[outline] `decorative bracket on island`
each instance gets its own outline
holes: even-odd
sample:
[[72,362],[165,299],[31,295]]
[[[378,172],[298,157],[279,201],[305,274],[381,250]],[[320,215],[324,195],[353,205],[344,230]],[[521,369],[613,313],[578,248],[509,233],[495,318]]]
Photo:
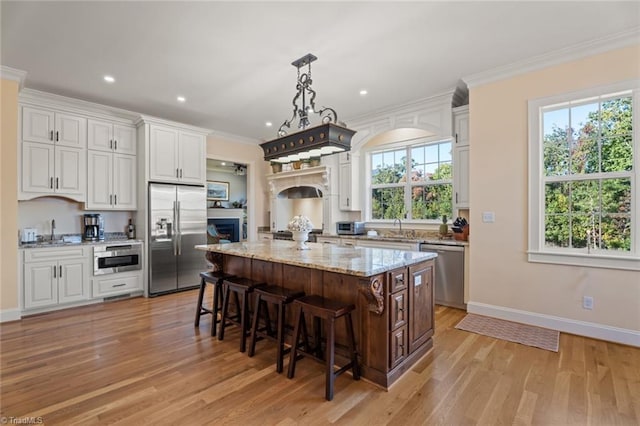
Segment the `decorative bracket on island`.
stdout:
[[384,312],[384,282],[380,277],[376,277],[371,280],[359,280],[359,292],[364,295],[368,302],[368,310],[380,315]]
[[222,253],[207,251],[205,255],[206,260],[212,264],[213,266],[212,271],[222,271],[223,267],[222,262],[223,262],[223,258]]

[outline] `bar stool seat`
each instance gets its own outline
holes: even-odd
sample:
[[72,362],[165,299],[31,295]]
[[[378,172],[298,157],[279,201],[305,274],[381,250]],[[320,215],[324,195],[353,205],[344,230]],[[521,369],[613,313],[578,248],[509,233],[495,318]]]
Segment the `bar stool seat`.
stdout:
[[[240,352],[246,352],[246,340],[249,330],[249,295],[257,288],[266,284],[243,277],[232,277],[222,279],[223,295],[222,315],[220,325],[220,332],[218,336],[219,340],[223,340],[226,326],[232,324],[240,325],[241,334],[240,341]],[[232,292],[233,292],[238,312],[235,317],[229,317],[228,313],[229,303],[229,299]],[[242,302],[239,301],[239,296],[242,296]]]
[[[216,336],[217,323],[219,322],[218,318],[218,314],[221,310],[222,281],[226,278],[231,278],[234,276],[220,271],[206,271],[200,273],[201,281],[199,291],[195,320],[194,325],[198,328],[200,321],[200,316],[209,314],[212,315],[211,332],[211,336]],[[207,284],[213,284],[213,297],[211,310],[203,305],[203,299]]]
[[[292,301],[305,295],[304,291],[295,291],[272,285],[255,288],[255,298],[253,320],[250,336],[249,352],[248,353],[249,357],[253,357],[255,353],[256,342],[259,337],[268,338],[277,342],[277,350],[276,371],[280,374],[283,370],[283,365],[284,357],[291,349],[285,347],[286,308]],[[268,303],[275,305],[277,317],[275,334],[271,328]],[[265,323],[265,328],[259,328],[259,322],[261,312]]]
[[[354,380],[360,380],[360,370],[357,359],[357,354],[351,312],[355,310],[355,305],[344,303],[314,295],[294,299],[293,305],[297,310],[297,319],[295,323],[293,342],[290,354],[290,360],[288,370],[288,378],[293,378],[295,373],[295,365],[299,355],[308,356],[319,361],[324,361],[325,365],[326,384],[325,397],[329,401],[333,399],[335,377],[351,368]],[[335,355],[335,319],[345,317],[350,358],[350,362],[334,371]],[[315,356],[309,352],[309,342],[305,340],[306,351],[300,350],[300,335],[301,329],[306,328],[305,319],[305,314],[313,315],[314,321],[314,337],[316,341]],[[320,333],[319,320],[325,320],[325,327],[327,335],[326,339],[324,360],[321,358],[320,343]]]

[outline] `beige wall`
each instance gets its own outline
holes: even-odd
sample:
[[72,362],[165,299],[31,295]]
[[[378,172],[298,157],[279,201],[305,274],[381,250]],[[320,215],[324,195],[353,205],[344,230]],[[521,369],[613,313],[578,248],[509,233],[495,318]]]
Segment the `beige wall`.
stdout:
[[0,83],[0,183],[0,310],[18,309],[18,270],[17,235],[18,227],[17,213],[18,209],[17,196],[17,134],[18,112],[18,95],[19,87],[18,82],[2,79]]
[[215,159],[233,162],[248,164],[247,177],[248,225],[248,239],[257,239],[257,226],[268,226],[269,222],[267,185],[265,176],[269,168],[269,163],[264,161],[264,157],[262,149],[257,145],[253,145],[214,135],[207,138],[207,158]]
[[[527,151],[528,137],[527,102],[531,99],[550,96],[640,77],[640,44],[533,72],[498,82],[472,88],[470,92],[470,128],[471,148],[470,179],[471,213],[470,302],[486,304],[631,330],[640,330],[640,272],[527,263],[527,233],[528,207],[527,196],[528,180]],[[582,309],[582,295],[594,296],[594,309],[590,311]],[[495,223],[481,223],[482,211],[495,211]]]

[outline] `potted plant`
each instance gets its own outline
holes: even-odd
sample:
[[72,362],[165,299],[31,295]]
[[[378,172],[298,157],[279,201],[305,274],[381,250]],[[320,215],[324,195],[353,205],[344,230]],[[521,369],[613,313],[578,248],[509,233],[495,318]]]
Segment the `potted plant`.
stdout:
[[282,171],[282,163],[273,161],[270,162],[273,174],[278,173]]
[[315,167],[320,165],[321,161],[320,157],[311,157],[309,162],[309,166],[311,167]]

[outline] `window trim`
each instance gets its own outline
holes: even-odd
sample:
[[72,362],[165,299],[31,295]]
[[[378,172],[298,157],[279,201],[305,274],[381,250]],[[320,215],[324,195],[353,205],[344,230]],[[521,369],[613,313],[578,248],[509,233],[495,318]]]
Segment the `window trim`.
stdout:
[[[389,224],[394,221],[390,219],[376,219],[372,218],[372,188],[398,187],[403,188],[416,186],[439,185],[450,184],[455,191],[455,178],[456,168],[454,154],[454,139],[450,137],[430,137],[428,138],[418,138],[382,145],[374,146],[365,151],[366,194],[365,207],[365,219],[367,223]],[[413,184],[409,181],[401,184],[379,184],[374,186],[371,181],[372,165],[372,155],[379,152],[405,150],[407,154],[407,161],[411,162],[411,149],[420,146],[433,145],[450,142],[451,144],[451,159],[452,175],[450,180],[440,180],[422,184],[417,183]],[[402,218],[403,223],[410,224],[427,225],[440,224],[442,219],[416,219]],[[411,189],[404,193],[405,208],[408,208],[407,212],[411,212]],[[454,215],[456,210],[454,194],[453,190],[451,202],[452,208],[452,215]]]
[[[632,80],[617,83],[528,101],[528,132],[529,136],[528,147],[528,204],[528,248],[527,253],[529,262],[619,269],[626,270],[640,270],[640,215],[637,210],[640,204],[640,80]],[[608,253],[601,251],[587,253],[579,249],[547,248],[544,244],[544,177],[542,171],[543,158],[542,133],[542,109],[565,103],[565,104],[592,97],[598,97],[631,90],[633,110],[633,166],[631,176],[632,191],[631,210],[631,229],[632,248],[628,254],[617,252]]]

